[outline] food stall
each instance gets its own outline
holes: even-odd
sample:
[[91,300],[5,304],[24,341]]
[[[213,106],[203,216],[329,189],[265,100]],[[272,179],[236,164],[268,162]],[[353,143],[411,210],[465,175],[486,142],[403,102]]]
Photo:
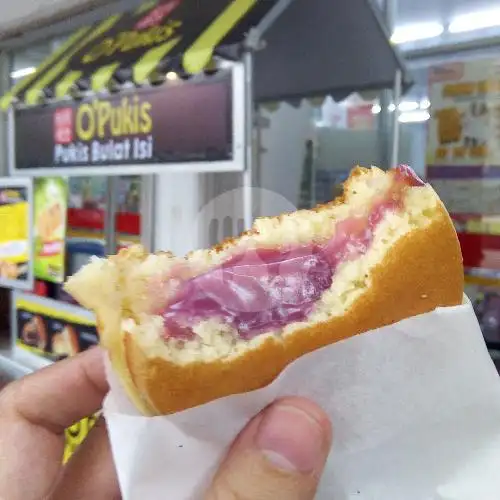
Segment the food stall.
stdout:
[[[93,314],[71,303],[61,290],[63,279],[86,260],[67,255],[114,253],[120,245],[138,241],[153,250],[164,246],[165,240],[158,232],[181,235],[188,225],[195,236],[190,246],[204,245],[202,236],[215,212],[198,219],[197,209],[205,203],[200,185],[190,193],[171,177],[196,174],[207,183],[213,173],[233,172],[241,189],[235,205],[235,217],[242,220],[241,229],[249,227],[258,209],[252,190],[259,167],[257,107],[279,101],[295,102],[328,95],[340,100],[355,90],[395,88],[395,102],[409,82],[372,3],[365,0],[215,0],[202,4],[195,0],[167,0],[140,4],[135,10],[115,14],[93,25],[81,28],[45,60],[36,72],[17,83],[0,101],[0,105],[8,114],[9,183],[25,183],[33,194],[28,212],[33,219],[32,252],[34,285],[28,292],[12,291],[12,343],[0,352],[0,367],[29,366],[26,371],[80,351],[98,342]],[[129,179],[129,187],[121,190],[124,209],[120,211],[119,176]],[[188,205],[194,218],[181,217]],[[397,118],[393,131],[397,138]]]

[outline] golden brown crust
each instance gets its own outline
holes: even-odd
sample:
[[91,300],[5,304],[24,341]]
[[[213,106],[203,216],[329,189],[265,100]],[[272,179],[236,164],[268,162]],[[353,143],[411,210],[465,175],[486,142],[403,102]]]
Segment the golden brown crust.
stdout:
[[265,386],[274,380],[287,365],[304,354],[343,339],[377,328],[397,322],[405,318],[431,311],[440,306],[452,306],[461,304],[463,296],[463,268],[459,243],[451,221],[445,209],[440,206],[438,214],[428,227],[413,230],[398,241],[389,251],[381,264],[373,270],[371,287],[352,306],[343,316],[333,318],[329,322],[298,330],[284,338],[283,342],[271,338],[257,348],[249,351],[229,362],[223,360],[209,363],[197,362],[182,366],[162,358],[148,358],[130,334],[115,335],[123,340],[121,346],[114,348],[120,350],[126,365],[126,373],[119,372],[128,380],[128,392],[135,391],[134,398],[141,394],[147,401],[146,413],[167,414],[187,409],[229,395],[251,391]]

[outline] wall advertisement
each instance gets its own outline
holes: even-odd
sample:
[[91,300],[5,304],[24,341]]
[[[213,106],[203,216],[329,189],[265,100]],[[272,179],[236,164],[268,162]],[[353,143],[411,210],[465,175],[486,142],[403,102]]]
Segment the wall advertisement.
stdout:
[[0,225],[1,229],[0,234],[0,286],[17,289],[30,289],[33,284],[33,270],[32,255],[33,237],[32,224],[32,185],[29,179],[2,178],[0,182]]
[[472,302],[487,342],[500,346],[500,59],[479,59],[437,66],[429,70],[429,96],[431,104],[431,118],[428,131],[427,177],[445,204],[455,223],[463,254],[466,279],[466,291]]
[[39,178],[34,181],[34,229],[35,233],[34,266],[35,278],[55,283],[63,283],[65,276],[65,246],[68,196],[68,185],[66,179],[58,177],[49,178]]

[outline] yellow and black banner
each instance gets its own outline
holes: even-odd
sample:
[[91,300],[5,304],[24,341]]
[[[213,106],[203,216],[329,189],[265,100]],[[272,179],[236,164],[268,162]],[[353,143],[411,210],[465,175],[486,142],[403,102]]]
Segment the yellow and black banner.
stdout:
[[115,15],[89,28],[84,28],[75,33],[61,49],[40,66],[37,72],[15,86],[0,102],[0,106],[5,109],[16,99],[31,105],[36,105],[44,94],[56,98],[64,97],[76,86],[97,91],[106,87],[114,76],[119,81],[132,81],[139,85],[148,81],[151,74],[159,69],[165,73],[170,71],[197,74],[210,65],[214,52],[220,47],[231,46],[241,43],[252,27],[257,25],[277,0],[212,0],[202,2],[198,0],[162,0],[143,3],[136,11]]

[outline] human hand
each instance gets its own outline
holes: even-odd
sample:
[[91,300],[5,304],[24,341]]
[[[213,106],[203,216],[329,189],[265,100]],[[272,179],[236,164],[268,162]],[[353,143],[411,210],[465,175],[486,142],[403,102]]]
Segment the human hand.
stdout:
[[[0,395],[0,500],[84,500],[112,500],[121,498],[105,426],[100,419],[66,466],[61,466],[64,447],[64,430],[74,423],[94,413],[99,409],[108,390],[101,349],[92,349],[73,358],[59,362],[50,367],[9,385]],[[314,404],[301,398],[286,398],[271,405],[253,419],[236,440],[219,470],[207,495],[206,500],[268,500],[312,500],[331,445],[331,428],[327,416]]]

